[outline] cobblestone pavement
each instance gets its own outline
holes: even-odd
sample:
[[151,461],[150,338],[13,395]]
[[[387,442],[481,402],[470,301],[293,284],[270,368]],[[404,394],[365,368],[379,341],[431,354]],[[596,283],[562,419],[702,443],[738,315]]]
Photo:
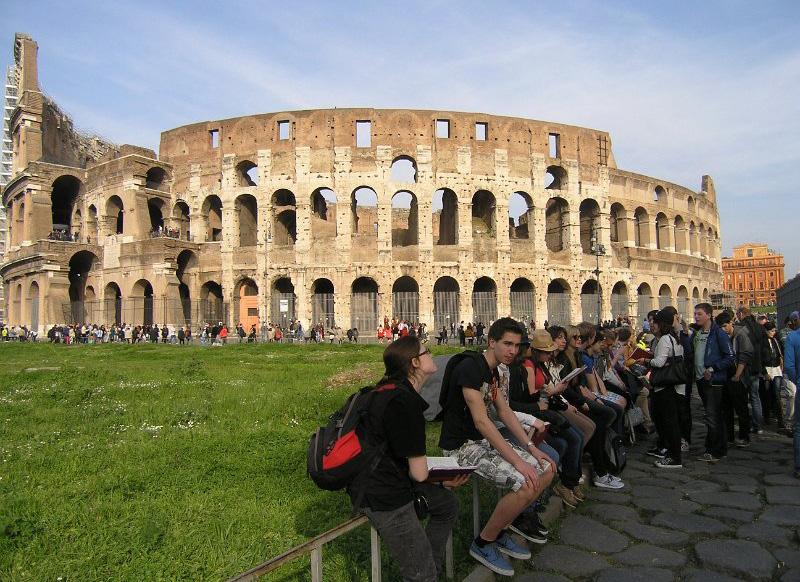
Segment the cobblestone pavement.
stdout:
[[[695,459],[702,451],[705,427],[696,421],[691,450],[685,457],[683,470],[656,469],[644,452],[652,445],[650,440],[639,441],[629,452],[628,463],[623,475],[626,486],[624,490],[612,492],[590,487],[588,500],[576,509],[562,513],[560,525],[546,545],[533,548],[532,568],[515,561],[517,582],[553,582],[566,580],[635,581],[659,582],[673,580],[701,581],[758,580],[800,581],[800,481],[792,476],[792,447],[790,439],[768,431],[756,437],[749,448],[731,450],[727,458],[712,466]],[[701,410],[693,410],[694,419],[701,419]]]

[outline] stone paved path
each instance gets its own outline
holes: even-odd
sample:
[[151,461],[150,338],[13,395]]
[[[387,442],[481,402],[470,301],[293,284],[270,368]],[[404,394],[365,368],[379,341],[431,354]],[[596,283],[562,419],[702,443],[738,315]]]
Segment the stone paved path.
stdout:
[[[659,582],[673,580],[701,581],[756,580],[800,581],[800,481],[792,476],[790,439],[767,431],[748,448],[732,450],[726,459],[712,466],[696,460],[706,431],[700,423],[695,423],[692,451],[684,456],[684,470],[658,470],[644,453],[651,441],[641,441],[630,451],[628,464],[623,476],[627,486],[619,493],[590,488],[588,500],[577,509],[562,513],[560,525],[546,545],[533,547],[532,565],[514,561],[517,582],[554,582],[567,580],[634,581]],[[701,411],[694,410],[694,419],[701,419]]]

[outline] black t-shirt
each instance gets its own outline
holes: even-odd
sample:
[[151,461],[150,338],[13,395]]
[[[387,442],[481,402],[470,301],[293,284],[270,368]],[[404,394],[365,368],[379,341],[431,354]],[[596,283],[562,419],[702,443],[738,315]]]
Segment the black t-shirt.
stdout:
[[[376,511],[387,511],[399,508],[413,500],[413,484],[409,472],[408,457],[426,456],[425,419],[423,413],[428,405],[409,383],[404,382],[395,389],[385,391],[375,398],[391,398],[381,418],[369,417],[368,429],[371,433],[380,435],[388,443],[387,453],[371,475],[362,505]],[[355,494],[351,491],[351,499],[355,500]]]
[[477,430],[471,413],[465,401],[462,388],[466,387],[480,391],[484,402],[487,407],[495,400],[498,394],[499,378],[499,372],[490,368],[484,356],[475,358],[467,358],[460,362],[452,372],[447,404],[439,442],[439,446],[445,450],[454,450],[458,448],[468,440],[480,440],[485,437]]

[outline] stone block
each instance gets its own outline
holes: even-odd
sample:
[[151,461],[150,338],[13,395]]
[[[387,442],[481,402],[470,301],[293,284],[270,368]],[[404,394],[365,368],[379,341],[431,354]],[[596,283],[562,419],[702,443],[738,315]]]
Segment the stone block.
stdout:
[[695,550],[701,562],[704,566],[722,569],[738,576],[760,579],[771,578],[777,564],[776,560],[773,556],[757,543],[745,540],[707,540],[699,543],[695,546]]

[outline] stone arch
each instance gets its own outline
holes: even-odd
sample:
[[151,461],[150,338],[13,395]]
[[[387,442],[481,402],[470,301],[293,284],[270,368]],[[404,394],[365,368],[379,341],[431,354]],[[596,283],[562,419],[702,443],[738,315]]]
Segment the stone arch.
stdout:
[[586,254],[590,254],[594,251],[592,249],[593,243],[599,242],[600,212],[600,207],[596,200],[588,198],[582,201],[579,208],[580,238],[582,250]]
[[650,246],[650,231],[649,214],[643,207],[637,207],[634,214],[635,228],[635,246],[646,248]]
[[568,175],[566,169],[561,166],[555,165],[551,165],[546,168],[544,180],[545,189],[552,190],[565,190],[568,186]]
[[164,183],[167,179],[168,175],[165,169],[157,166],[153,166],[146,172],[145,181],[145,187],[154,190],[163,190]]
[[638,317],[640,327],[647,318],[647,314],[653,309],[653,299],[651,287],[648,283],[641,283],[637,289],[637,319]]
[[705,226],[701,221],[697,227],[696,233],[697,241],[697,249],[701,256],[707,255],[706,235]]
[[295,287],[291,278],[287,275],[281,275],[274,279],[271,285],[270,294],[270,321],[285,330],[296,317],[296,300]]
[[73,212],[79,195],[83,187],[81,180],[71,175],[65,174],[55,179],[52,184],[51,195],[51,213],[52,225],[51,230],[69,231],[72,224]]
[[669,229],[670,225],[667,215],[660,211],[656,216],[656,228],[655,232],[656,236],[656,249],[667,250],[670,245]]
[[696,213],[696,203],[694,197],[690,196],[687,199],[687,203],[688,215],[692,215]]
[[706,301],[706,303],[709,299],[709,290],[706,288],[704,288],[702,293],[703,301]]
[[311,290],[312,292],[312,324],[323,324],[325,329],[330,329],[336,326],[335,317],[335,290],[333,282],[326,278],[320,278],[313,281]]
[[687,240],[687,233],[686,224],[682,216],[678,215],[674,218],[675,246],[675,251],[681,253],[686,253],[688,249]]
[[528,278],[520,277],[514,280],[510,287],[510,300],[511,316],[519,321],[524,322],[535,321],[535,288],[532,282]]
[[379,285],[375,280],[369,277],[358,277],[353,282],[351,286],[351,328],[355,328],[359,330],[360,334],[366,333],[370,336],[374,335],[378,324],[378,299]]
[[151,232],[162,232],[164,227],[163,209],[165,205],[163,200],[156,197],[152,197],[147,200],[147,205]]
[[654,202],[667,202],[666,191],[662,185],[656,185],[653,191],[653,198]]
[[362,186],[355,189],[351,194],[351,255],[354,261],[368,261],[377,259],[378,235],[378,197],[376,191],[369,187]]
[[68,291],[71,308],[72,323],[86,323],[86,315],[85,308],[87,281],[90,273],[95,270],[99,262],[98,257],[90,251],[82,250],[72,255],[68,263],[69,269],[68,275],[69,287]]
[[82,213],[80,208],[75,208],[75,209],[72,215],[72,222],[69,230],[73,235],[75,241],[81,235],[82,227]]
[[243,277],[238,281],[234,287],[234,312],[237,318],[237,323],[241,323],[247,333],[254,324],[258,330],[259,318],[259,291],[257,283],[251,277]]
[[548,250],[552,252],[558,252],[566,249],[569,243],[569,204],[564,198],[556,197],[548,200],[545,210],[545,220],[546,224],[545,235],[545,240]]
[[106,202],[105,210],[106,216],[106,231],[108,235],[116,235],[123,234],[124,230],[124,208],[122,200],[118,195],[112,195]]
[[621,203],[618,202],[611,205],[609,217],[610,235],[610,242],[623,242],[628,240],[627,221],[627,214],[625,208]]
[[627,284],[622,281],[618,281],[612,289],[611,300],[612,318],[615,318],[619,316],[629,316],[629,296]]
[[213,194],[206,197],[202,205],[201,213],[205,221],[205,242],[217,242],[222,241],[223,237],[222,204],[221,199],[216,195]]
[[532,198],[528,193],[522,191],[518,191],[511,194],[508,207],[509,238],[513,240],[516,239],[532,239],[534,224],[534,206]]
[[87,243],[92,244],[98,244],[100,235],[99,222],[99,218],[96,206],[93,204],[88,206],[87,210],[86,225],[86,229]]
[[601,302],[602,292],[601,287],[596,279],[587,279],[582,286],[580,295],[582,312],[582,320],[597,324],[599,324],[601,319]]
[[552,279],[548,286],[547,293],[547,308],[548,306],[547,320],[550,325],[560,325],[564,326],[572,323],[570,314],[571,290],[569,283],[562,278]]
[[130,299],[133,309],[133,324],[146,326],[153,325],[154,321],[154,292],[153,287],[149,280],[145,279],[139,279],[132,287]]
[[390,177],[391,181],[401,183],[417,183],[417,164],[413,157],[405,155],[402,155],[395,158],[392,162],[390,170]]
[[459,240],[458,198],[453,190],[446,188],[435,190],[432,203],[433,221],[433,235],[434,245],[457,245]]
[[392,198],[391,205],[391,218],[392,246],[402,247],[418,245],[419,237],[418,202],[414,193],[406,190],[402,190],[395,193]]
[[692,314],[691,309],[691,305],[689,301],[689,293],[687,288],[683,284],[678,288],[677,295],[677,303],[676,308],[678,312],[687,322],[691,321]]
[[313,238],[318,239],[331,239],[335,238],[338,232],[337,225],[337,197],[335,192],[328,188],[322,187],[314,190],[311,197],[311,209],[312,219],[311,229]]
[[497,318],[497,283],[490,277],[484,276],[479,278],[474,282],[472,296],[473,318],[473,324],[483,323],[487,327]]
[[662,309],[672,304],[672,293],[669,285],[665,284],[662,284],[659,289],[659,297],[658,295],[659,303],[658,308]]
[[28,309],[29,309],[27,322],[31,331],[38,332],[39,327],[40,299],[40,289],[37,281],[31,281],[28,291]]
[[250,160],[242,160],[236,165],[235,170],[237,185],[243,187],[250,187],[257,186],[259,182],[258,165]]
[[398,319],[406,321],[410,323],[415,323],[419,321],[419,286],[416,280],[412,276],[404,275],[395,280],[392,289],[392,316]]
[[122,294],[120,286],[114,281],[106,283],[103,293],[104,315],[104,322],[119,325],[123,324],[122,311]]
[[485,237],[495,237],[497,232],[496,225],[496,200],[494,195],[490,192],[486,190],[479,190],[472,196],[472,225],[473,239]]
[[689,244],[689,248],[690,254],[695,254],[698,250],[697,230],[693,220],[689,222],[688,236]]
[[188,204],[182,200],[178,200],[173,207],[172,213],[173,227],[179,232],[179,238],[186,240],[190,240],[191,225],[190,210]]
[[199,300],[200,316],[203,321],[213,324],[218,322],[222,322],[226,320],[225,311],[226,313],[222,286],[216,281],[211,280],[204,282],[200,288],[200,302]]
[[449,276],[442,276],[435,281],[433,289],[434,307],[434,325],[437,331],[444,327],[448,330],[448,334],[454,332],[456,327],[460,321],[460,287],[456,279]]
[[250,194],[244,194],[236,197],[234,205],[237,222],[238,236],[238,243],[240,247],[251,247],[257,245],[258,235],[258,203],[256,197]]

